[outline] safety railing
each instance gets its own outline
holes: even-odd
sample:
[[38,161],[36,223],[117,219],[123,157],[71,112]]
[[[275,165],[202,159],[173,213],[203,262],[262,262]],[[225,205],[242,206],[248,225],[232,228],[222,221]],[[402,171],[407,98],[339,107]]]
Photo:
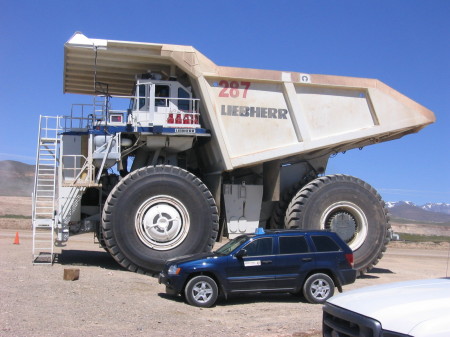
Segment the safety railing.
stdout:
[[61,119],[64,117],[58,116],[40,116],[39,127],[38,141],[42,139],[57,139],[59,138],[59,134],[62,130],[61,123]]
[[[156,97],[154,102],[160,102],[164,104],[160,105],[167,108],[166,112],[164,109],[156,109],[155,113],[163,116],[164,126],[169,127],[194,127],[192,128],[200,127],[199,119],[200,117],[199,109],[200,99],[190,98],[170,98]],[[170,101],[173,104],[169,104]],[[155,106],[158,107],[159,105]]]
[[129,109],[126,103],[127,108],[112,109],[111,99],[114,98],[116,104],[123,107],[125,100],[128,104],[131,99],[138,103],[141,98],[133,96],[95,96],[93,104],[72,104],[70,116],[62,116],[60,128],[65,132],[70,131],[79,131],[91,129],[97,126],[115,123],[111,116],[121,116],[119,123],[129,123],[138,125],[137,118],[133,115],[133,111],[137,114],[148,113],[150,123],[157,126],[180,128],[200,128],[200,113],[199,111],[200,99],[194,98],[160,97],[155,97],[155,106],[148,106],[148,98],[145,99],[147,103],[139,108],[135,105],[134,109]]
[[66,186],[93,186],[95,183],[95,168],[93,164],[89,162],[85,156],[81,155],[62,155],[61,167],[62,175],[63,179],[62,184]]

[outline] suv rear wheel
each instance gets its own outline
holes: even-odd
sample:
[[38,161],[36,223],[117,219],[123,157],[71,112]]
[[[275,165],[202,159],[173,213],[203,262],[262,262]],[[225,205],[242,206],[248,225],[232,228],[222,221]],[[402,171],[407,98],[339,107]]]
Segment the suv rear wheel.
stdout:
[[335,285],[332,279],[328,275],[321,273],[317,273],[308,277],[303,287],[303,293],[305,298],[311,303],[315,303],[319,304],[323,303],[334,294]]

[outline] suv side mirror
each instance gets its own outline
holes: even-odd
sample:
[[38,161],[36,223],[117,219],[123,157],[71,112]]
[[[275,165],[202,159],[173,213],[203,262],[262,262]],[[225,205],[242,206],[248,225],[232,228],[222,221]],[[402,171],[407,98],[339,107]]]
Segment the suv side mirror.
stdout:
[[242,249],[238,251],[235,255],[235,257],[239,259],[242,258],[247,255],[247,251],[246,249]]

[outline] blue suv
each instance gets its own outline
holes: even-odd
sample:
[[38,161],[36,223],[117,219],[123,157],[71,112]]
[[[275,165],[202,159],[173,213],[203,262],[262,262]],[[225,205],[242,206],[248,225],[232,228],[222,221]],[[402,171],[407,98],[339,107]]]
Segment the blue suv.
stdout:
[[159,283],[166,285],[166,294],[184,294],[186,299],[189,304],[200,307],[209,307],[214,305],[220,293],[226,298],[229,294],[247,292],[286,292],[303,294],[310,303],[323,303],[334,294],[335,286],[342,293],[342,286],[354,282],[356,277],[356,271],[353,267],[353,254],[351,250],[336,233],[324,231],[284,230],[269,231],[258,228],[255,235],[242,235],[230,241],[214,252],[191,255],[168,260],[163,270],[159,276]]

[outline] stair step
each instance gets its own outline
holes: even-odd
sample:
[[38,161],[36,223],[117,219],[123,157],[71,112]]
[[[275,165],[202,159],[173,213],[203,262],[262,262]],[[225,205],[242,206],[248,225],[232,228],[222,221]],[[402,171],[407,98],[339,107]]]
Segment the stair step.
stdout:
[[54,254],[52,253],[40,253],[38,254],[33,256],[33,264],[53,264],[54,256]]

